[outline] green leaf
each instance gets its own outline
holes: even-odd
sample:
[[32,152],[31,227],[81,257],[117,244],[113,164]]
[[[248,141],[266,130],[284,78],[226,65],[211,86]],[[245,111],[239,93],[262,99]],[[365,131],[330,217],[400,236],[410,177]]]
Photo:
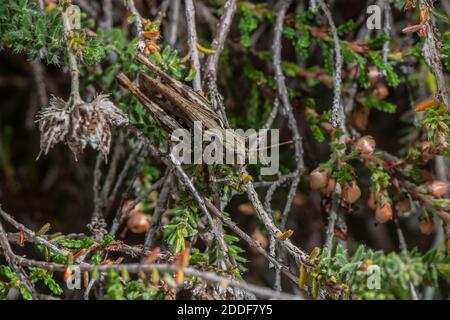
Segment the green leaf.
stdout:
[[446,280],[450,280],[450,265],[449,263],[443,264],[445,263],[438,263],[440,264],[436,264],[436,267],[439,272]]

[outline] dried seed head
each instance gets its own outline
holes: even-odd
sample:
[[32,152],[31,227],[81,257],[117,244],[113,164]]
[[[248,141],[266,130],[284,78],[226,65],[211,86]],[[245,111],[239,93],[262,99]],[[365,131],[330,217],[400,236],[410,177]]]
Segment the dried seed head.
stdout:
[[428,189],[429,191],[434,197],[439,198],[443,197],[447,192],[448,190],[448,184],[438,180],[432,180],[428,185]]
[[49,106],[43,109],[38,116],[39,128],[41,132],[41,149],[40,154],[47,154],[52,147],[60,142],[65,142],[76,156],[88,145],[94,149],[102,152],[106,158],[109,153],[111,138],[111,125],[123,125],[128,123],[128,119],[125,114],[112,103],[106,95],[99,95],[90,103],[84,103],[77,105],[70,105],[60,98],[52,97]]
[[383,206],[379,205],[376,210],[376,220],[380,223],[382,224],[388,222],[386,221],[392,220],[393,214],[391,205],[389,203],[385,203]]
[[38,114],[37,119],[41,133],[40,142],[40,152],[38,158],[39,158],[41,154],[47,155],[51,148],[58,143],[64,141],[69,131],[70,123],[70,114],[67,109],[65,101],[57,97],[52,96],[50,100],[49,106],[45,108]]
[[372,155],[375,150],[376,143],[372,136],[364,136],[362,137],[356,141],[355,147],[357,151],[358,152],[363,156],[368,156]]
[[357,182],[353,182],[344,186],[342,193],[342,199],[346,202],[350,204],[352,204],[359,200],[360,196],[361,198],[361,193],[360,189],[356,183]]
[[310,182],[310,188],[313,190],[318,190],[327,187],[328,183],[329,177],[328,173],[324,171],[319,168],[318,168],[313,171],[312,171],[310,175],[310,179],[309,184]]

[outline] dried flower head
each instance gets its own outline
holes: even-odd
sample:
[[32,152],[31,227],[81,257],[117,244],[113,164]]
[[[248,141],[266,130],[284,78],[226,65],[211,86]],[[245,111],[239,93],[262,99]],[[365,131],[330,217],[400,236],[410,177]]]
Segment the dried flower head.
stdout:
[[65,142],[76,156],[80,153],[89,145],[94,149],[102,152],[106,158],[109,153],[111,138],[111,125],[123,125],[128,123],[128,117],[109,100],[107,95],[98,95],[92,102],[73,105],[57,97],[52,97],[49,106],[45,108],[39,113],[38,118],[39,127],[41,134],[41,148],[39,156],[43,153],[46,155],[53,146],[60,142]]

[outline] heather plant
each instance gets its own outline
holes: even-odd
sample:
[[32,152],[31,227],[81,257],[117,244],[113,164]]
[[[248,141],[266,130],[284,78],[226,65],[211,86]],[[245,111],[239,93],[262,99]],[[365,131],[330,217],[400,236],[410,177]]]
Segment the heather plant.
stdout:
[[[439,299],[448,298],[450,274],[449,126],[450,120],[448,93],[450,62],[449,5],[443,0],[396,0],[362,1],[346,15],[346,1],[303,1],[177,0],[145,1],[17,0],[0,2],[0,55],[26,65],[33,79],[34,106],[5,100],[0,121],[0,299],[83,299],[134,300],[191,298],[235,300],[261,298],[292,299]],[[252,141],[226,129],[280,130],[280,141],[271,140],[267,148],[271,155],[279,154],[279,170],[274,174],[264,174],[265,161],[250,162],[251,152],[243,156],[245,163],[184,163],[171,152],[174,145],[173,133],[180,128],[195,136],[197,125],[226,136],[224,150],[246,154]],[[31,197],[27,184],[40,193],[77,194],[75,198],[39,198],[39,215],[30,215],[12,199]],[[382,29],[368,28],[366,8],[371,4],[380,7]],[[40,136],[38,152],[33,138],[16,144],[28,129]],[[15,110],[26,113],[27,121],[18,124],[11,120]],[[14,84],[13,69],[9,70],[6,79]]]

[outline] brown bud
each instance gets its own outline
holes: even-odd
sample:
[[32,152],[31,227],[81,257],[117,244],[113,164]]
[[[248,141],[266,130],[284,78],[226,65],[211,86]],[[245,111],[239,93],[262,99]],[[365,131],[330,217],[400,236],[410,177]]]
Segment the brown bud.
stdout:
[[383,100],[389,95],[389,91],[385,84],[378,84],[374,89],[372,93],[373,93],[373,95],[381,100]]
[[370,84],[373,86],[379,83],[381,79],[382,75],[379,71],[375,66],[371,66],[370,68],[369,66],[369,76]]
[[375,150],[376,143],[372,136],[364,136],[362,137],[356,141],[355,146],[356,151],[361,154],[361,155],[366,156],[372,155]]
[[430,235],[434,232],[435,228],[434,220],[430,218],[431,219],[422,218],[424,219],[420,219],[419,223],[419,227],[420,231],[423,235]]
[[389,203],[385,203],[383,206],[379,205],[376,210],[376,220],[380,223],[385,223],[393,218],[393,214],[391,205]]
[[448,190],[448,184],[438,180],[434,180],[428,184],[428,189],[429,191],[434,197],[439,198],[443,197],[447,192]]
[[411,210],[411,204],[409,200],[405,198],[396,203],[396,208],[400,214],[410,212]]
[[351,116],[351,123],[354,128],[360,131],[364,131],[367,129],[370,112],[370,109],[366,108],[355,108]]
[[149,228],[149,222],[146,216],[146,215],[139,211],[135,210],[131,212],[127,222],[127,226],[130,231],[137,234],[141,234],[146,232]]
[[349,184],[348,184],[343,188],[342,197],[344,201],[350,204],[352,204],[359,200],[360,196],[361,198],[361,193],[360,189],[356,183],[357,182],[353,182]]
[[255,210],[253,206],[251,204],[247,203],[242,203],[244,204],[239,205],[238,209],[243,215],[250,216],[255,214]]
[[269,244],[267,237],[263,235],[260,231],[261,230],[256,229],[252,234],[251,237],[255,240],[260,244],[262,248],[267,249],[267,248]]
[[332,178],[331,177],[328,181],[327,185],[326,187],[321,189],[321,192],[326,195],[329,195],[333,193],[335,189],[336,185],[336,180]]
[[329,175],[325,172],[318,168],[313,171],[312,171],[310,175],[310,179],[309,184],[310,182],[310,188],[313,190],[318,190],[324,188],[328,185]]
[[371,209],[375,210],[377,206],[376,205],[376,198],[374,192],[370,192],[368,200],[368,205]]

